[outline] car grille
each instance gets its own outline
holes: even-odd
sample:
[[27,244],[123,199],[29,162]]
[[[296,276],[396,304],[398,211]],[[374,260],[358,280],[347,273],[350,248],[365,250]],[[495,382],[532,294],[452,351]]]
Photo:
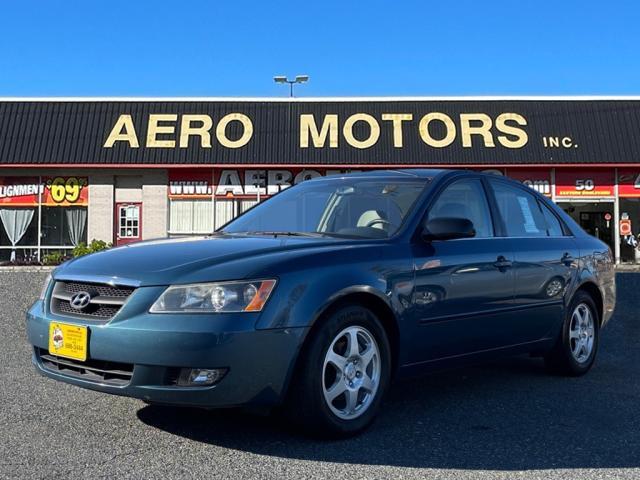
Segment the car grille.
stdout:
[[[55,314],[69,317],[87,319],[101,321],[107,321],[114,317],[128,299],[135,289],[134,287],[122,286],[114,286],[103,284],[69,281],[57,281],[54,287],[50,304],[51,312]],[[87,292],[90,296],[90,303],[85,307],[81,309],[74,308],[71,304],[72,297],[79,292]]]
[[101,384],[119,386],[125,386],[130,383],[133,373],[133,364],[120,363],[91,359],[84,362],[59,357],[49,354],[47,350],[36,348],[36,353],[46,370],[58,373],[63,375]]
[[131,294],[134,289],[133,287],[115,286],[100,284],[94,284],[75,282],[70,282],[58,282],[64,284],[65,291],[71,293],[76,293],[81,291],[85,291],[89,288],[93,289],[98,295],[110,297],[126,298]]

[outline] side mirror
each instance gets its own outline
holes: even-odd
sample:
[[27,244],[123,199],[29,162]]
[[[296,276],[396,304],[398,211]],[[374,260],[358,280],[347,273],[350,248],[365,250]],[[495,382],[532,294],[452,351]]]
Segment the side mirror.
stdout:
[[425,241],[440,240],[448,240],[462,238],[470,238],[475,237],[476,232],[472,222],[465,218],[443,217],[429,220],[424,227],[422,233],[422,237]]

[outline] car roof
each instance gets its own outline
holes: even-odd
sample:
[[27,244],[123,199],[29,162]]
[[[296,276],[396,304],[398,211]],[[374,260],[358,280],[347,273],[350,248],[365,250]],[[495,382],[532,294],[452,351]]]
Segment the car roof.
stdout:
[[338,178],[393,178],[397,179],[402,178],[406,179],[410,178],[423,179],[430,179],[446,172],[451,172],[456,170],[438,169],[428,169],[422,168],[410,169],[385,169],[356,172],[333,175],[328,177],[317,177],[311,180],[316,181],[330,179],[331,177]]
[[401,180],[416,179],[431,180],[437,177],[448,177],[466,174],[471,174],[475,176],[484,177],[496,178],[519,185],[520,183],[508,177],[490,172],[460,168],[444,168],[440,169],[434,168],[404,168],[400,169],[384,169],[338,174],[327,176],[322,176],[311,179],[311,181],[320,181],[334,179],[349,178],[372,179],[388,179]]

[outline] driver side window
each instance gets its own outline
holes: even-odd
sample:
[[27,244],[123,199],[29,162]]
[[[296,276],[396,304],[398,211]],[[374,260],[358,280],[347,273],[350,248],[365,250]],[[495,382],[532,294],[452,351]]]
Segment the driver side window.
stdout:
[[464,179],[455,182],[447,186],[432,205],[428,214],[428,220],[432,220],[436,218],[466,218],[472,222],[476,231],[476,238],[488,238],[494,236],[493,226],[488,202],[481,181],[477,179]]

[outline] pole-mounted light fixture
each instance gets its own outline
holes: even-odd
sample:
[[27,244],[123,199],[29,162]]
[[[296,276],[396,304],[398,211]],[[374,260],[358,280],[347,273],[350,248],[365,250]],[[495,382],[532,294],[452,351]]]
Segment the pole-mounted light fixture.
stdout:
[[305,83],[309,81],[309,75],[297,75],[293,80],[289,80],[286,76],[273,76],[274,82],[282,84],[289,84],[290,88],[290,97],[293,97],[294,89],[294,84],[300,84]]

